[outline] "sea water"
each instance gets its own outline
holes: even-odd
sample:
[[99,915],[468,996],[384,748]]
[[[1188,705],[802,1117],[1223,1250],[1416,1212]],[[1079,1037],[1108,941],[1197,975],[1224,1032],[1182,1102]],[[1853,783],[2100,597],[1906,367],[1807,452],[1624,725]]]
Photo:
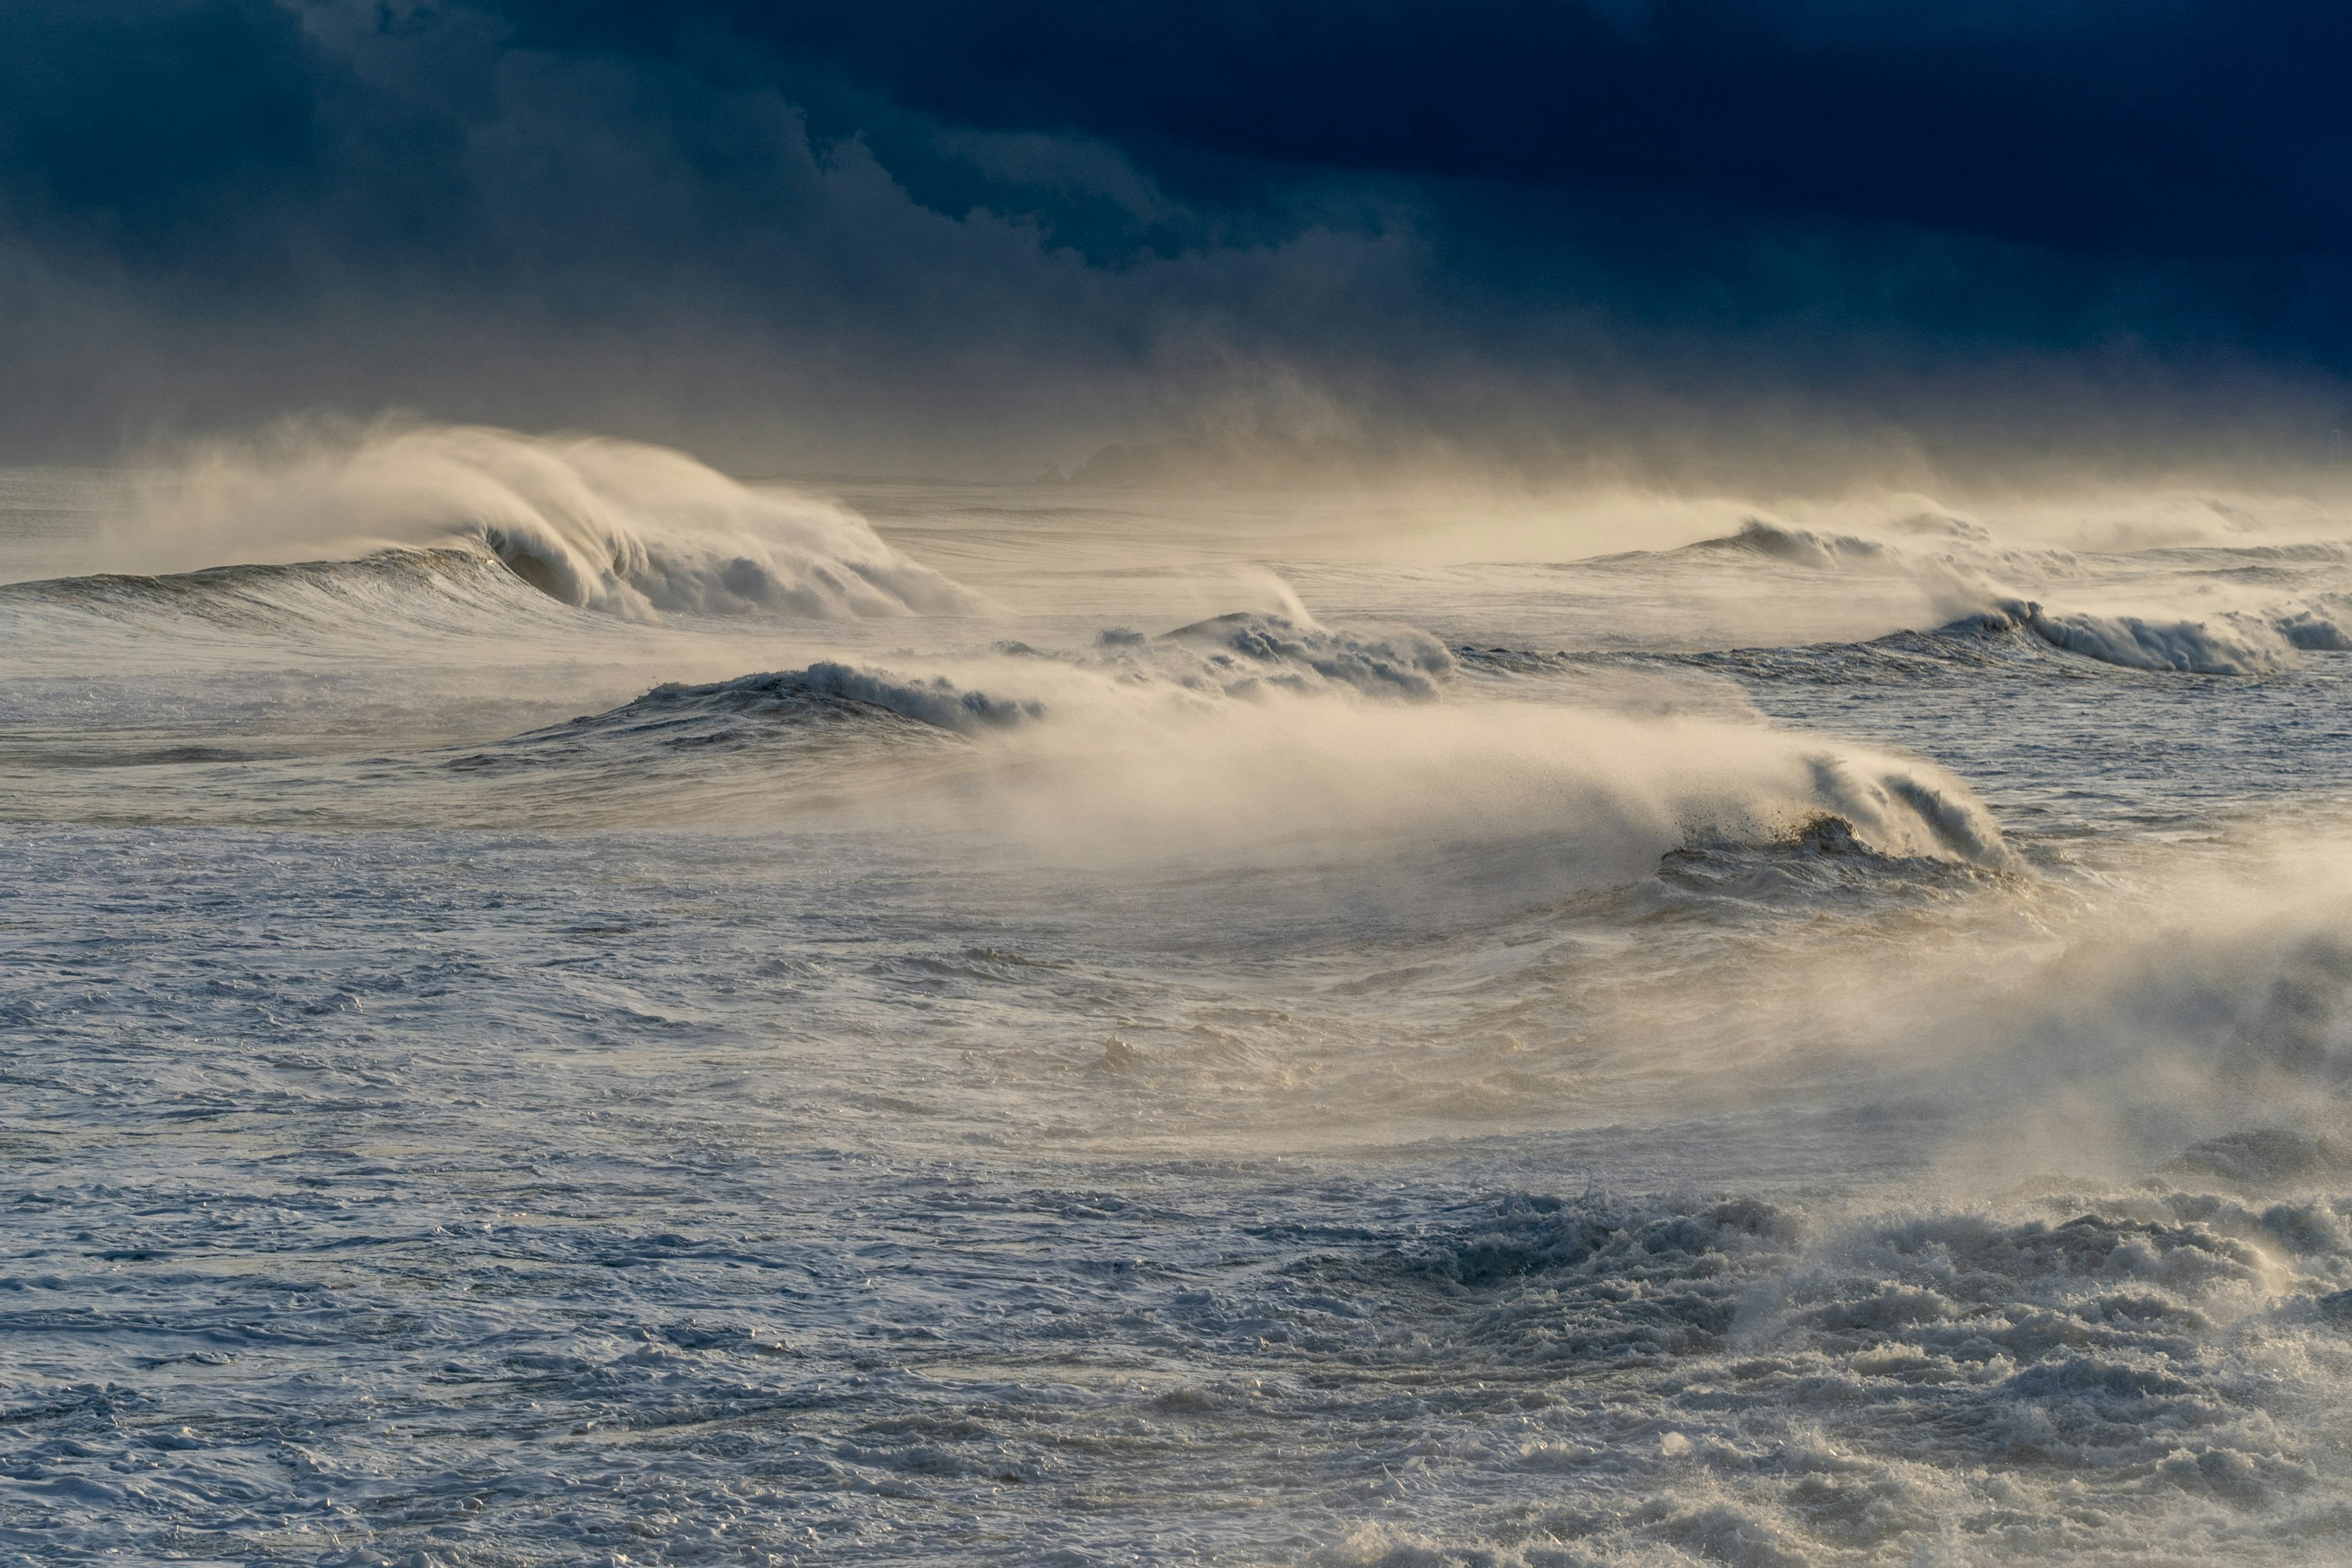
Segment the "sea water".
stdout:
[[2315,1561],[2352,1555],[2352,910],[2351,523],[2182,497],[2072,519],[1887,502],[1819,518],[1512,505],[956,485],[742,486],[672,452],[420,426],[163,471],[0,474],[0,1552],[22,1563],[1459,1563],[1463,1564]]

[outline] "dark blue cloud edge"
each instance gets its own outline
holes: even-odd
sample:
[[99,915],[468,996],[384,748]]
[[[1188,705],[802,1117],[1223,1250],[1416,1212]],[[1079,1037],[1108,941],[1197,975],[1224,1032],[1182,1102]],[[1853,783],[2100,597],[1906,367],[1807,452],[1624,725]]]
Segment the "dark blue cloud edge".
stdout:
[[[138,426],[394,399],[525,423],[665,420],[755,446],[810,406],[868,435],[896,421],[895,451],[1094,437],[1189,416],[1186,402],[1278,384],[1342,428],[1445,425],[1449,411],[1538,445],[1610,430],[1606,409],[1794,408],[1916,428],[1955,447],[2050,438],[2132,444],[2132,431],[2284,429],[2287,447],[2326,438],[2352,358],[2351,97],[2334,89],[2352,13],[2280,1],[1892,7],[1847,0],[1131,5],[557,0],[287,5],[268,0],[38,0],[0,14],[0,252],[16,280],[0,350],[52,372],[59,395],[0,434],[21,450]],[[587,389],[613,363],[638,368],[626,388]]]

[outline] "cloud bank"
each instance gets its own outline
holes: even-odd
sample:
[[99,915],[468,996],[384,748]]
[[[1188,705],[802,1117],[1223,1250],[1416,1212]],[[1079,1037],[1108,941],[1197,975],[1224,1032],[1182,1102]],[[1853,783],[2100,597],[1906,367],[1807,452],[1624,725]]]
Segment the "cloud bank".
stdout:
[[2352,16],[2308,3],[1963,4],[1924,12],[1845,0],[1623,0],[960,6],[928,0],[683,1],[34,0],[0,16],[0,352],[14,370],[0,451],[16,459],[110,456],[129,442],[322,409],[366,416],[388,405],[525,427],[586,426],[689,445],[738,468],[1025,475],[1113,444],[1181,440],[1193,455],[1374,453],[1539,475],[1603,468],[1700,485],[1740,472],[1792,482],[1860,462],[1901,478],[2042,463],[2332,468],[2352,363],[2352,219],[2337,194],[2352,161],[2352,110],[2328,74],[2352,40]]

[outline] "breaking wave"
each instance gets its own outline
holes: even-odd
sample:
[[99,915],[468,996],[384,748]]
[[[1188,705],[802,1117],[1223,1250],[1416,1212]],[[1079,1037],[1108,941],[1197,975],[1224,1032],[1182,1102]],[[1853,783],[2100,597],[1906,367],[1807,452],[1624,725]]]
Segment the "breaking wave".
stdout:
[[[1578,674],[1593,679],[1608,669],[1687,668],[1757,679],[1850,682],[1945,669],[1983,673],[2007,667],[2020,673],[2090,673],[2074,660],[2149,673],[2257,677],[2299,668],[2308,652],[2352,651],[2352,617],[2329,595],[2260,610],[2224,611],[2200,616],[2168,617],[2047,608],[2030,601],[2011,600],[1962,616],[1932,630],[1901,630],[1864,641],[1772,645],[1685,652],[1597,650],[1562,651],[1465,645],[1450,650],[1457,668],[1496,677]],[[1683,707],[1701,700],[1703,691],[1666,690],[1657,694],[1657,701]]]
[[[891,804],[971,837],[1107,865],[1239,859],[1261,866],[1424,855],[1494,883],[1528,882],[1539,891],[1632,881],[1685,842],[1790,842],[1827,819],[1842,840],[1871,853],[2009,870],[2018,864],[1992,817],[1958,779],[1919,760],[1775,729],[1748,718],[1670,716],[1591,707],[1538,708],[1472,693],[1448,699],[1455,660],[1433,637],[1407,628],[1360,635],[1265,615],[1232,615],[1156,637],[1115,630],[1085,649],[1052,653],[1016,644],[921,675],[826,662],[706,685],[658,687],[631,703],[520,741],[607,738],[666,748],[742,740],[749,725],[772,733],[859,715],[884,730],[912,723],[990,744],[972,752],[963,778],[927,808]],[[625,765],[607,749],[599,765]]]
[[1743,555],[1820,572],[1908,578],[1945,615],[1958,615],[1944,629],[1956,634],[2021,631],[2053,649],[2119,667],[2152,671],[2214,675],[2263,675],[2294,668],[2305,651],[2352,649],[2347,617],[2328,596],[2263,600],[2247,596],[2261,584],[2292,582],[2291,564],[2334,563],[2343,547],[2332,542],[2150,552],[2178,570],[2193,570],[2202,592],[2221,594],[2189,612],[2050,607],[2034,597],[2054,584],[2088,580],[2084,559],[2066,550],[1998,545],[1982,528],[1959,520],[1927,515],[1888,525],[1917,539],[1899,543],[1850,534],[1818,531],[1750,517],[1734,535],[1699,542],[1673,553],[1689,557]]
[[1313,682],[1348,688],[1365,694],[1430,700],[1454,671],[1454,660],[1438,639],[1416,629],[1402,629],[1377,637],[1353,636],[1278,616],[1242,613],[1217,617],[1166,633],[1161,643],[1201,653],[1205,666],[1197,679],[1213,683],[1228,696],[1245,695],[1261,680],[1273,687],[1300,691]]
[[488,427],[376,426],[354,435],[291,437],[268,448],[213,449],[151,494],[144,517],[116,542],[147,568],[360,555],[388,546],[473,548],[495,559],[541,593],[566,604],[642,620],[675,614],[828,619],[971,611],[978,602],[967,590],[886,544],[864,520],[838,506],[772,489],[751,489],[673,449],[605,438],[538,438]]
[[2296,667],[2302,651],[2352,649],[2352,642],[2334,614],[2308,605],[2285,607],[2269,615],[2247,611],[2225,611],[2209,616],[2156,620],[2133,615],[2047,610],[2033,602],[2012,601],[1955,625],[1957,628],[1997,633],[2015,629],[2030,633],[2050,647],[2116,666],[2149,671],[2243,676],[2271,674]]

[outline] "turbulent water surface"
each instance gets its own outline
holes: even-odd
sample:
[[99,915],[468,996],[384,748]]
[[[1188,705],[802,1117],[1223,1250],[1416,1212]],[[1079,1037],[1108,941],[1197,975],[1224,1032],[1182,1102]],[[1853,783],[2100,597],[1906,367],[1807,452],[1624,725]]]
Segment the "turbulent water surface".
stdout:
[[2319,1561],[2352,1556],[2352,548],[2325,517],[2179,499],[2074,527],[1895,504],[1807,522],[1680,517],[1621,533],[1404,506],[1028,488],[871,486],[824,502],[727,480],[672,453],[422,428],[325,452],[154,474],[0,474],[0,1015],[8,1179],[0,1291],[0,1553],[23,1563],[1171,1562],[1499,1564]]

